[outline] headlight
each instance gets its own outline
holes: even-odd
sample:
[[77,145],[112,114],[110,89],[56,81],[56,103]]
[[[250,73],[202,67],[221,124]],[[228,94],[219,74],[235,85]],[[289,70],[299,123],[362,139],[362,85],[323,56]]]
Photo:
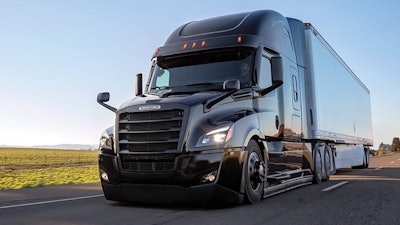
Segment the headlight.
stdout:
[[199,138],[197,142],[196,147],[208,146],[213,145],[217,145],[222,144],[228,142],[231,138],[233,134],[234,129],[234,125],[230,125],[226,125],[215,129],[203,135]]
[[100,148],[99,146],[100,149],[105,149],[112,150],[113,148],[113,140],[112,136],[107,136],[109,137],[103,136],[102,136],[100,140],[100,146],[99,144]]
[[99,148],[102,152],[110,154],[114,154],[114,150],[113,145],[114,142],[113,137],[113,127],[111,127],[107,129],[102,133],[100,140]]

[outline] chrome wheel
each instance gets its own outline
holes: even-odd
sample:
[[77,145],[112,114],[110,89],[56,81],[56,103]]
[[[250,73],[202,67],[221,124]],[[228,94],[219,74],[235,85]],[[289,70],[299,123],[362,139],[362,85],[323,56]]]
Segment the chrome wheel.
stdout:
[[252,203],[258,202],[262,198],[265,178],[266,174],[266,167],[263,161],[260,149],[256,141],[251,140],[248,145],[246,149],[248,152],[244,167],[244,186],[246,197],[247,202]]

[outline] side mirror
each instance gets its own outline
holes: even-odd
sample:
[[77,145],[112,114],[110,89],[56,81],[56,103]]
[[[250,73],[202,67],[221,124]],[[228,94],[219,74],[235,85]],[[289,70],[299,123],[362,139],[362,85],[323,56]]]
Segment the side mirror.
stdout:
[[252,78],[254,83],[258,83],[259,82],[258,78],[260,71],[261,63],[263,56],[263,47],[261,46],[259,46],[256,51],[255,55],[255,59],[253,72],[253,76]]
[[135,78],[135,95],[137,96],[141,96],[143,93],[142,75],[143,74],[137,74]]
[[239,90],[240,88],[240,81],[238,80],[232,79],[234,80],[225,80],[223,84],[223,90]]
[[110,94],[107,92],[102,92],[104,93],[99,93],[97,96],[97,102],[100,103],[108,102],[110,97]]
[[97,102],[101,105],[110,110],[114,112],[114,113],[117,112],[117,109],[107,104],[104,103],[108,101],[109,101],[110,95],[108,92],[102,92],[104,93],[99,93],[97,96]]
[[275,56],[271,58],[271,62],[272,76],[272,82],[275,83],[278,81],[283,81],[283,68],[282,57],[280,56]]

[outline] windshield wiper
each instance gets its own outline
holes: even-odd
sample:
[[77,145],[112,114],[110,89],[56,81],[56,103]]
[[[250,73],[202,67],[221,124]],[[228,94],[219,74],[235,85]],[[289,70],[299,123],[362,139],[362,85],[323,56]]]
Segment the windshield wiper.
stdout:
[[200,83],[196,83],[185,85],[185,87],[192,87],[199,86],[203,86],[203,91],[222,91],[222,84],[218,83],[204,82]]
[[152,87],[151,90],[158,90],[156,91],[163,90],[168,90],[172,87],[166,86],[159,86],[161,87],[155,86],[157,87]]
[[205,112],[211,109],[211,107],[218,103],[227,97],[233,94],[237,91],[240,90],[240,81],[238,80],[225,80],[223,86],[223,91],[227,91],[227,92],[222,94],[218,97],[204,104],[205,108],[204,109]]
[[203,83],[196,83],[185,85],[186,86],[221,86],[221,84],[217,83],[205,82],[201,82]]

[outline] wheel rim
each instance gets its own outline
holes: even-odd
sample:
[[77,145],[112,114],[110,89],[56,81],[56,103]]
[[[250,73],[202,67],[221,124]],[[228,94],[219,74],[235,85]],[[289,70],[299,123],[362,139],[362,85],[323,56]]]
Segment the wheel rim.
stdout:
[[256,191],[257,190],[259,189],[261,185],[260,184],[262,183],[265,176],[265,170],[264,166],[262,162],[259,158],[258,154],[254,152],[252,152],[249,157],[248,166],[248,171],[250,184],[252,189]]

